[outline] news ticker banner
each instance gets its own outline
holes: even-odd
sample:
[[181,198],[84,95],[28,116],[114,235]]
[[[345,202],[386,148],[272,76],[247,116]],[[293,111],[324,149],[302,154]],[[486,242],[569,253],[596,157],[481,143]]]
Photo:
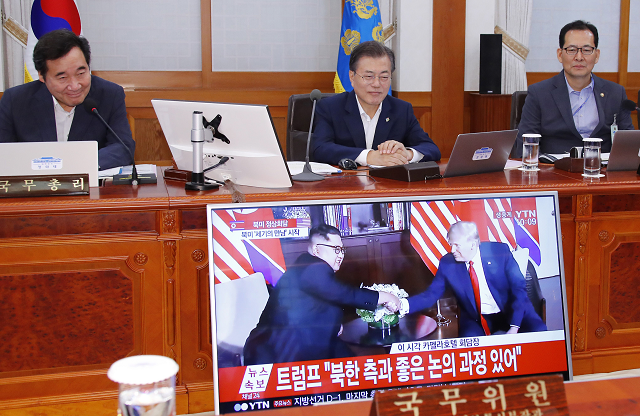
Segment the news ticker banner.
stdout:
[[[219,394],[221,407],[231,411],[248,410],[261,410],[267,408],[304,405],[302,398],[309,404],[319,401],[337,401],[363,397],[366,393],[353,396],[355,392],[367,392],[372,390],[434,384],[562,372],[567,371],[567,356],[564,331],[559,330],[534,333],[413,342],[393,344],[390,354],[354,357],[335,359],[222,368],[218,369],[219,381]],[[255,402],[262,403],[255,409]]]

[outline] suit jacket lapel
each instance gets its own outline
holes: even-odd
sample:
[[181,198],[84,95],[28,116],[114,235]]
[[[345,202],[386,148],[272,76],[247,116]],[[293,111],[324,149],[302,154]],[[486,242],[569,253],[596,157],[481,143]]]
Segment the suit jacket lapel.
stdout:
[[564,70],[560,74],[554,77],[554,86],[556,87],[551,93],[557,107],[563,119],[575,136],[582,139],[582,137],[576,129],[571,108],[571,104],[564,74]]
[[393,110],[391,101],[387,96],[383,102],[381,113],[378,120],[374,137],[372,148],[375,150],[379,144],[385,142],[388,138],[394,121],[391,115]]
[[[68,141],[81,141],[86,140],[86,133],[90,125],[94,120],[97,116],[87,112],[81,104],[76,107],[74,116],[70,131]],[[95,99],[92,95],[91,90],[87,96]]]
[[42,141],[57,141],[56,125],[53,101],[53,97],[43,82],[41,86],[36,94],[33,107],[33,114],[37,114],[38,118],[33,120],[39,127],[39,131]]
[[345,108],[345,112],[344,119],[354,143],[354,147],[361,148],[366,148],[366,143],[364,129],[358,106],[356,99],[355,92],[351,91],[348,96]]
[[608,91],[601,81],[601,79],[595,75],[592,75],[594,80],[594,94],[598,113],[599,121],[593,132],[594,133],[598,132],[604,125],[605,117],[604,110],[605,106],[605,102],[608,98]]
[[[455,271],[454,275],[459,277],[459,283],[461,288],[464,288],[464,292],[470,305],[472,305],[473,309],[477,314],[477,309],[475,301],[475,297],[471,280],[470,275],[465,262],[455,262],[454,267],[455,267]],[[475,265],[474,268],[479,266]]]

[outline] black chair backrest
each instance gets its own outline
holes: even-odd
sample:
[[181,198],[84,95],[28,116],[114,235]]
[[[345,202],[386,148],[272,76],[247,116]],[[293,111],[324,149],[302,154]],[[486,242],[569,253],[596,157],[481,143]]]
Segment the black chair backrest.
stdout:
[[528,264],[525,277],[527,294],[532,304],[534,309],[544,322],[546,323],[546,300],[543,296],[538,279],[536,271],[530,260]]
[[517,129],[521,119],[522,114],[522,110],[527,95],[527,91],[517,91],[512,94],[511,112],[510,123],[510,129]]
[[[637,118],[638,124],[638,128],[640,128],[640,111],[635,110],[637,111]],[[640,105],[640,89],[638,92],[638,99],[637,103],[639,103]]]
[[[310,94],[295,94],[289,97],[288,103],[286,149],[287,160],[292,161],[304,161],[306,157],[306,151],[307,139],[310,125],[313,103],[310,98]],[[322,93],[321,98],[329,97],[336,94],[330,93]]]

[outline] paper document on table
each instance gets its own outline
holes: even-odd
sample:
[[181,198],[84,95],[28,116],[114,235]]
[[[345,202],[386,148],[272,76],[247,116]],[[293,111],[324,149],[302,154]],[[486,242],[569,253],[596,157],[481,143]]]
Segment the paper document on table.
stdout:
[[[313,172],[319,174],[324,174],[341,173],[341,170],[332,166],[328,164],[314,162],[310,162],[310,165]],[[295,175],[302,172],[305,164],[305,162],[299,161],[286,161],[291,175]]]
[[510,160],[507,160],[504,170],[507,170],[516,169],[523,165],[521,160],[508,159]]
[[[99,171],[99,178],[107,178],[115,176],[113,175],[126,174],[124,175],[131,174],[132,170],[131,164],[126,166],[121,166]],[[156,165],[152,164],[139,164],[141,165],[136,165],[136,169],[139,175],[144,174],[156,174]]]

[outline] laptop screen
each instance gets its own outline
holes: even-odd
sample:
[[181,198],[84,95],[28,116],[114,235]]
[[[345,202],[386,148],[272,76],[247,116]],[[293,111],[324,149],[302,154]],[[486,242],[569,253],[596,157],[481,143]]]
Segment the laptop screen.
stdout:
[[[557,373],[572,378],[557,192],[507,194],[306,201],[208,206],[208,220],[214,375],[216,409],[223,413],[247,410],[260,410],[368,398],[379,389]],[[409,313],[401,316],[380,305],[391,293],[408,301]],[[474,260],[481,306],[479,310],[467,265]],[[478,309],[487,322],[489,336],[484,334]],[[386,292],[383,296],[370,290]]]

